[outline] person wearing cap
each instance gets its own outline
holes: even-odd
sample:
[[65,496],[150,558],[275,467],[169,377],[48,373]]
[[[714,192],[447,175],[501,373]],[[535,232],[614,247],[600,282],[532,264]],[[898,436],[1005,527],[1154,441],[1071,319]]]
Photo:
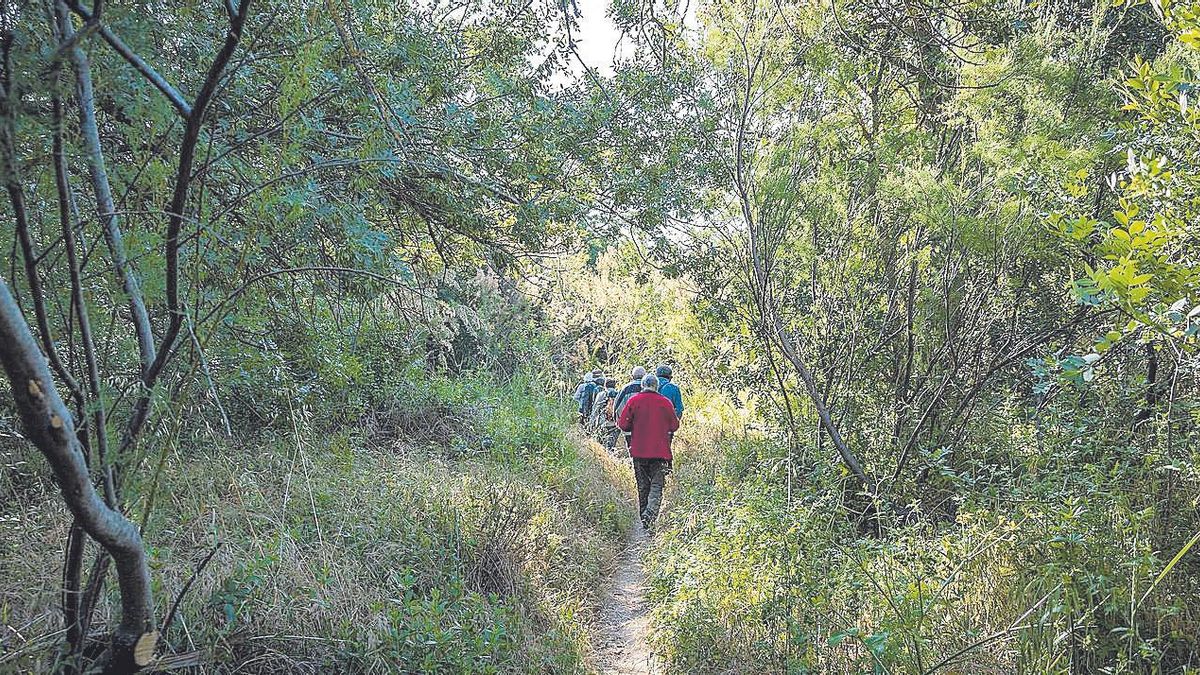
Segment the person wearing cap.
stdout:
[[657,367],[656,374],[660,382],[659,393],[669,399],[673,405],[675,412],[677,418],[681,419],[684,409],[681,391],[678,386],[671,381],[673,372],[669,365],[664,364]]
[[670,472],[672,457],[669,437],[680,425],[671,402],[659,393],[659,379],[654,375],[646,375],[641,382],[642,390],[627,402],[617,422],[618,428],[631,434],[630,450],[638,492],[639,513],[643,528],[648,530],[658,515],[666,476]]
[[[619,393],[615,405],[615,413],[618,419],[627,401],[642,390],[641,380],[646,376],[646,368],[640,365],[633,368],[631,372],[631,381],[622,388]],[[630,446],[630,434],[624,432],[623,434],[627,450]]]

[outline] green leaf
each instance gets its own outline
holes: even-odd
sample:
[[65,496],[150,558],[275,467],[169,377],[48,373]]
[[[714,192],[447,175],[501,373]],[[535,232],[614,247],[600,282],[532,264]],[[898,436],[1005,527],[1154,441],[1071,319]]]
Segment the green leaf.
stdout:
[[828,644],[832,646],[836,646],[840,644],[849,637],[855,637],[859,634],[859,630],[856,628],[850,628],[845,630],[836,632],[829,637]]
[[1166,576],[1200,539],[1200,531],[1197,531],[1192,537],[1177,553],[1157,577],[1138,602],[1139,606],[1147,598],[1159,583]]

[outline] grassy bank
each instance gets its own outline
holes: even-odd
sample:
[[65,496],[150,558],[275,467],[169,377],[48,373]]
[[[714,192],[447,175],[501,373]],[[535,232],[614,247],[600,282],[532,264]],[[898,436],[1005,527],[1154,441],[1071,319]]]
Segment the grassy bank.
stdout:
[[[566,434],[569,414],[521,381],[503,387],[483,378],[428,382],[358,420],[332,425],[297,408],[289,412],[293,430],[266,432],[251,442],[229,445],[168,443],[146,458],[140,484],[127,486],[131,513],[138,517],[155,494],[146,530],[161,617],[204,558],[216,550],[186,595],[167,638],[177,651],[199,650],[206,672],[393,672],[400,668],[448,672],[578,672],[586,669],[590,628],[595,617],[599,579],[611,564],[619,541],[632,522],[632,511],[604,464]],[[0,670],[25,672],[51,669],[61,620],[56,609],[62,540],[69,521],[36,453],[16,443],[3,446],[11,469],[0,484],[0,613],[11,632],[3,637]],[[97,613],[107,622],[115,608],[115,594],[107,593]]]
[[792,673],[1066,673],[1071,672],[1188,673],[1200,668],[1200,563],[1193,554],[1171,563],[1200,525],[1196,507],[1197,463],[1163,455],[1163,448],[1114,444],[1110,439],[1068,444],[1049,431],[1045,452],[1023,444],[1017,428],[1012,438],[997,438],[1006,460],[986,474],[983,466],[943,466],[944,474],[929,481],[952,496],[953,509],[930,501],[914,504],[918,517],[870,537],[857,528],[844,505],[841,474],[807,454],[798,460],[789,499],[784,448],[757,437],[733,435],[692,443],[677,460],[671,507],[648,560],[656,646],[674,672],[711,673],[787,672]]

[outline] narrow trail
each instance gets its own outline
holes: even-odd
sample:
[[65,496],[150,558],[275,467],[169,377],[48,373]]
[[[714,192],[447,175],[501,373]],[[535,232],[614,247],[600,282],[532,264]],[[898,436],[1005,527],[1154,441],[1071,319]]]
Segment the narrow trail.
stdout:
[[609,581],[610,587],[602,606],[596,649],[598,672],[608,675],[656,675],[660,672],[655,663],[649,645],[649,620],[648,607],[645,597],[645,574],[642,555],[648,536],[640,527],[635,526],[621,555],[618,566]]

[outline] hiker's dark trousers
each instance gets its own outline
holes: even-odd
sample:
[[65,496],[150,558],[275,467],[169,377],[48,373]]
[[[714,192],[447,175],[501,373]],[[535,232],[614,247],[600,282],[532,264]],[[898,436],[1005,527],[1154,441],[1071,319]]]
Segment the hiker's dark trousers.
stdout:
[[637,484],[640,516],[644,522],[649,523],[654,521],[660,510],[666,477],[671,468],[671,461],[661,459],[640,459],[634,458],[633,463],[634,473]]

